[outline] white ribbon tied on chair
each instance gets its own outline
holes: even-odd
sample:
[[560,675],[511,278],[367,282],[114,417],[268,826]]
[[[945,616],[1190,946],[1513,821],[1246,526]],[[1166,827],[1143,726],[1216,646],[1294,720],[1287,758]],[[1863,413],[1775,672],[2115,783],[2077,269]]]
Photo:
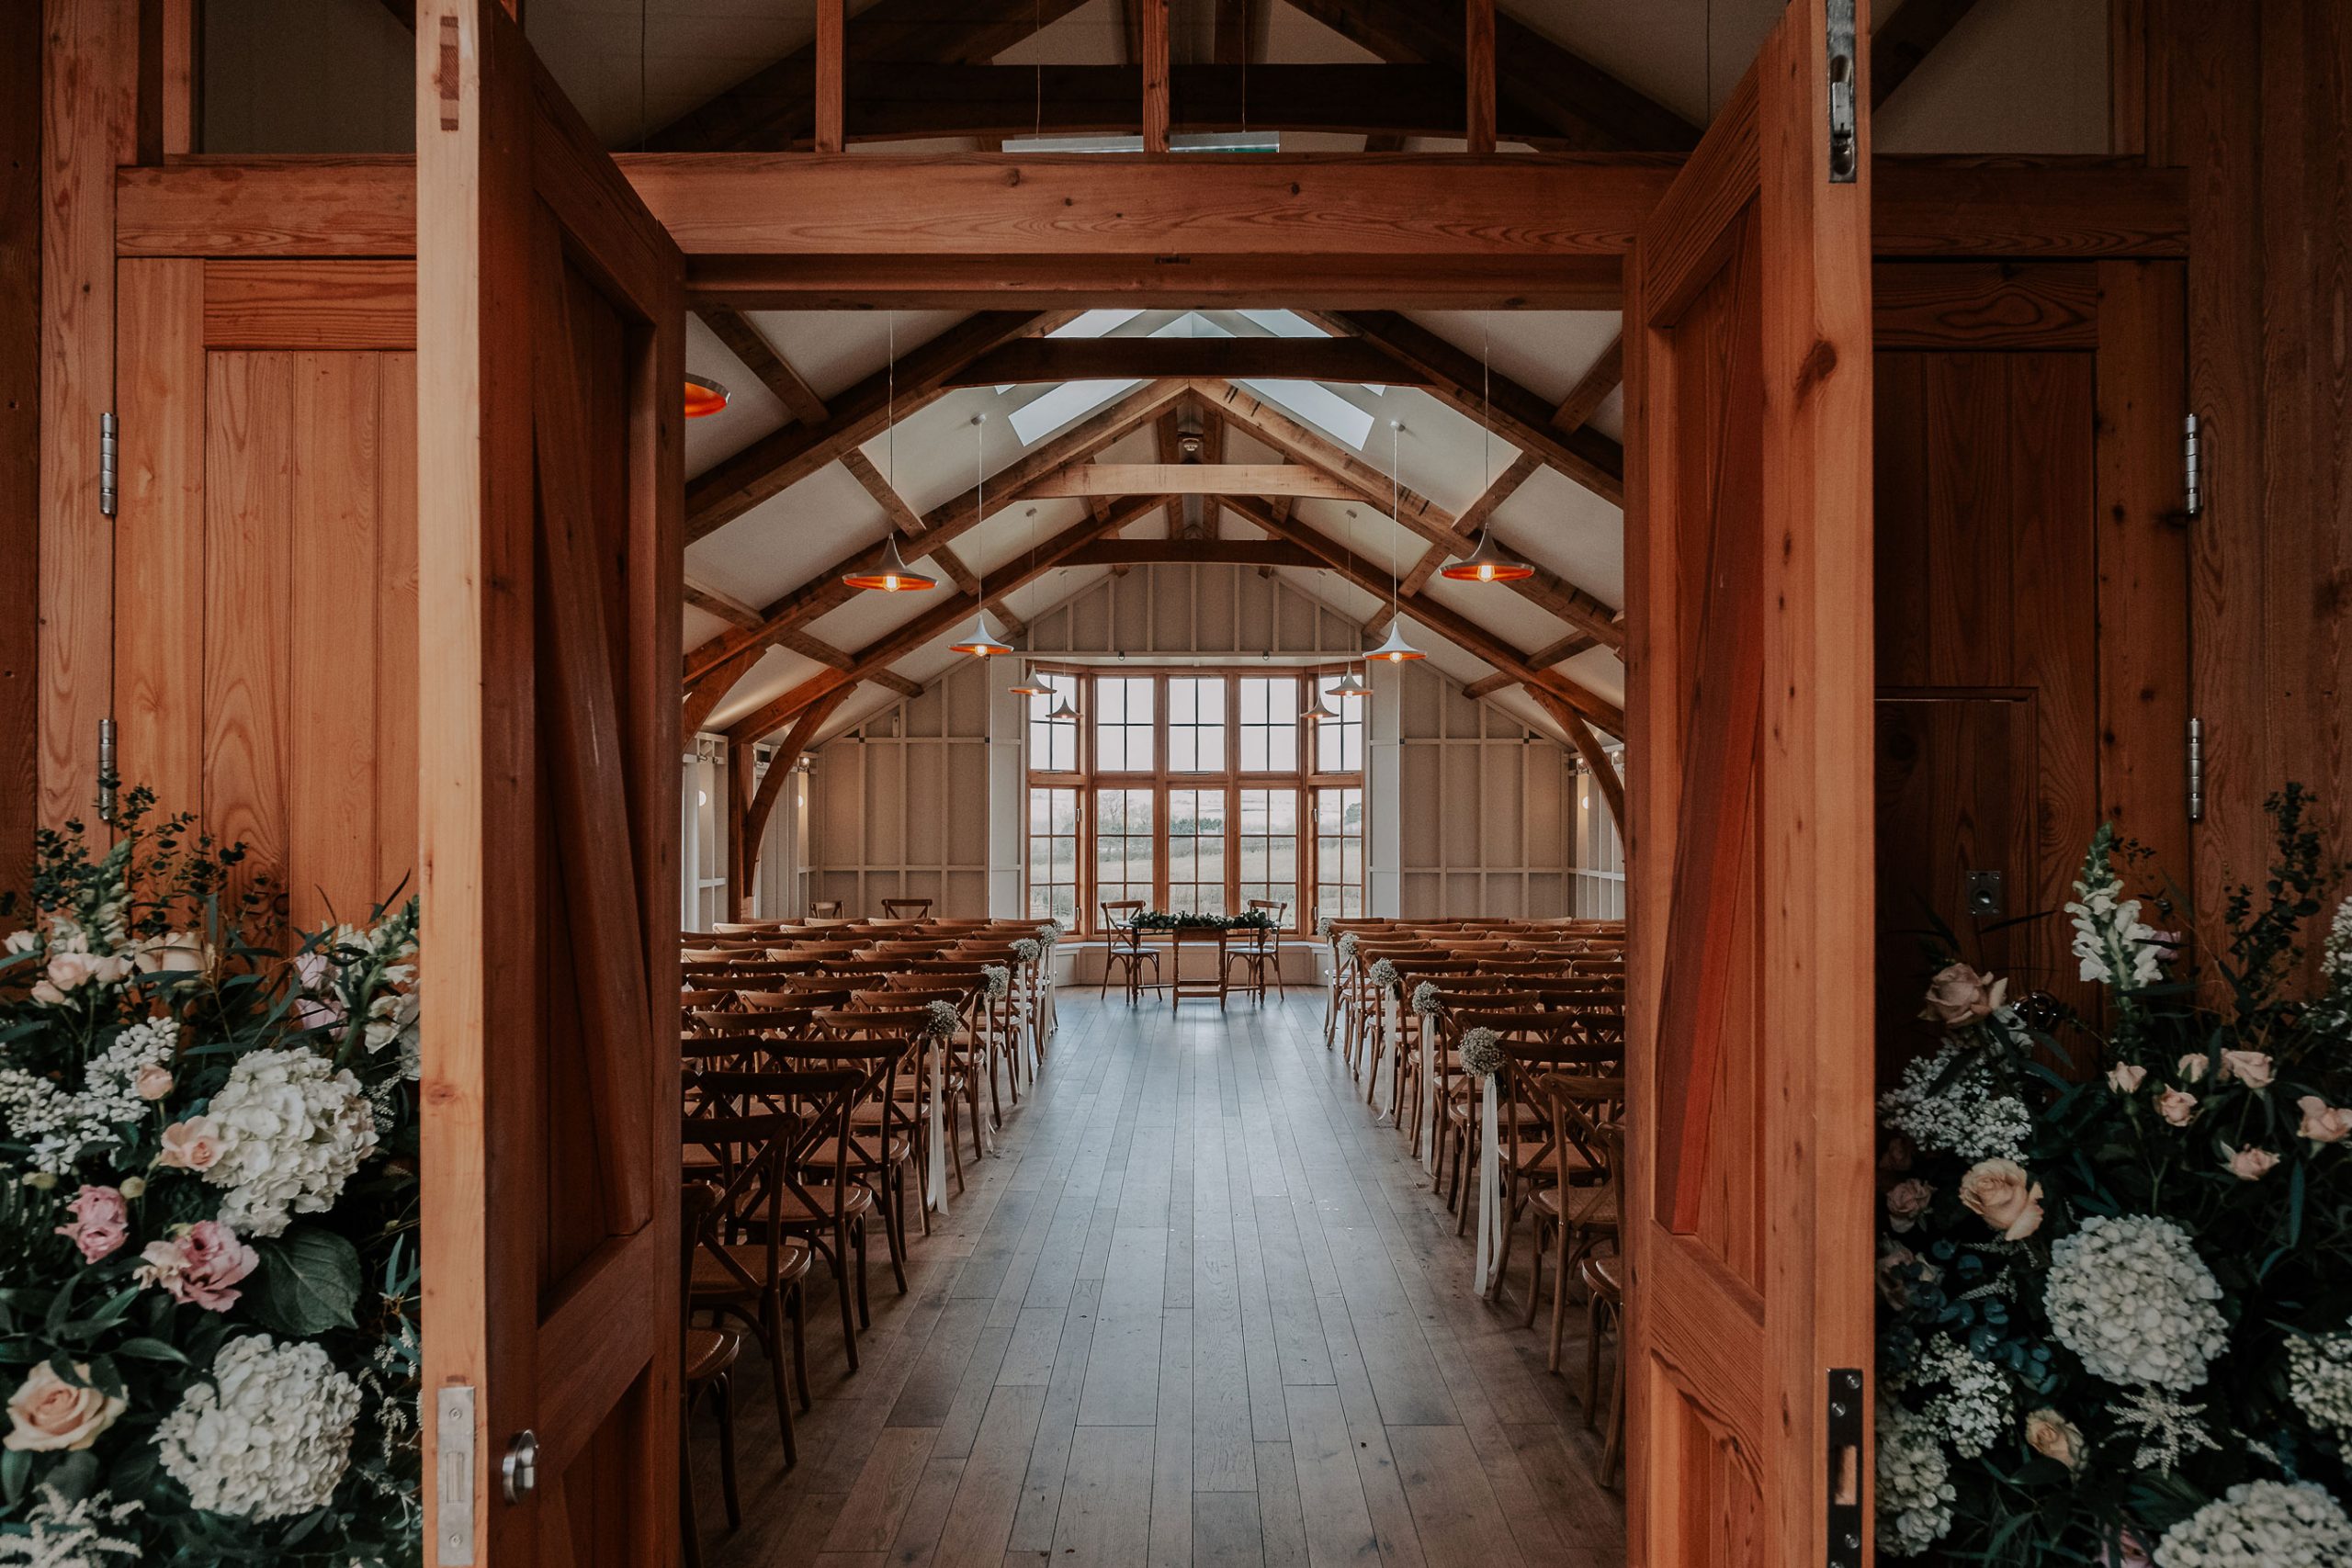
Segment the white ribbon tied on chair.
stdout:
[[1504,1218],[1500,1212],[1498,1090],[1496,1075],[1484,1077],[1478,1178],[1478,1225],[1475,1270],[1476,1290],[1481,1296],[1489,1295],[1494,1288],[1500,1258]]
[[1418,1031],[1419,1072],[1419,1153],[1425,1170],[1433,1179],[1436,1175],[1438,1141],[1435,1129],[1440,1109],[1436,1101],[1437,1082],[1435,1075],[1434,1042],[1437,1032],[1435,1018],[1426,1014],[1421,1016]]
[[935,1032],[926,1037],[925,1063],[927,1111],[927,1202],[935,1213],[944,1217],[949,1208],[946,1175],[948,1160],[944,1127],[944,1097],[946,1083],[944,1062],[947,1042]]
[[[1394,993],[1384,989],[1382,996],[1380,1026],[1383,1037],[1382,1055],[1385,1059],[1392,1098],[1401,1103],[1398,1077],[1401,1043],[1401,1008]],[[1388,1124],[1392,1114],[1384,1109],[1376,1119],[1376,1124]],[[1373,1088],[1376,1097],[1378,1087],[1378,1076],[1375,1071]]]

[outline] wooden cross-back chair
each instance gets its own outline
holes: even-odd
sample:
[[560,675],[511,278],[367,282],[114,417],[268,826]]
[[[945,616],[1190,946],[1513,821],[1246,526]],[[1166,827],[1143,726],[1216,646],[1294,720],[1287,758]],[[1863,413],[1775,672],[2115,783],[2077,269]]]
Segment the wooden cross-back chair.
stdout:
[[[1557,1239],[1553,1273],[1554,1296],[1547,1366],[1556,1372],[1565,1328],[1566,1285],[1571,1271],[1598,1250],[1618,1251],[1625,1084],[1623,1077],[1545,1072],[1534,1084],[1560,1134],[1553,1146],[1555,1179],[1533,1196],[1533,1247],[1525,1323],[1532,1325],[1540,1292],[1547,1235]],[[1586,1396],[1589,1426],[1594,1412],[1596,1388],[1591,1361],[1598,1347],[1589,1344]]]
[[1420,1068],[1420,1040],[1423,1027],[1422,1016],[1411,1007],[1413,996],[1423,983],[1455,984],[1476,974],[1476,961],[1442,956],[1442,949],[1434,949],[1396,961],[1403,990],[1398,1068],[1388,1110],[1393,1122],[1417,1147],[1427,1091]]
[[[1497,1266],[1497,1279],[1508,1279],[1507,1267],[1518,1221],[1537,1200],[1556,1203],[1556,1195],[1548,1195],[1565,1173],[1571,1186],[1591,1185],[1606,1179],[1606,1168],[1586,1128],[1574,1124],[1564,1127],[1540,1082],[1547,1074],[1615,1084],[1614,1096],[1597,1105],[1602,1122],[1617,1120],[1623,1101],[1622,1066],[1611,1045],[1596,1045],[1577,1031],[1537,1042],[1505,1045],[1504,1113],[1501,1120],[1502,1248]],[[1531,1277],[1531,1292],[1539,1281]]]
[[1237,961],[1244,966],[1244,987],[1262,1001],[1267,992],[1270,973],[1272,986],[1278,989],[1284,984],[1281,965],[1281,943],[1287,919],[1288,901],[1252,897],[1246,902],[1249,911],[1265,914],[1271,922],[1267,927],[1236,931],[1227,947],[1224,961],[1228,968]]
[[1380,1004],[1378,990],[1369,976],[1374,964],[1385,959],[1402,968],[1410,959],[1430,955],[1437,951],[1425,938],[1385,931],[1376,936],[1359,932],[1351,958],[1340,967],[1338,977],[1342,1016],[1342,1055],[1352,1077],[1363,1069],[1368,1048],[1372,1044]]
[[983,1078],[988,1087],[989,1126],[997,1129],[1002,1126],[1002,1107],[996,1067],[1003,1062],[1016,1104],[1019,1087],[1009,1043],[997,1026],[999,1011],[1009,1009],[1010,995],[1001,1004],[985,996],[982,963],[960,958],[911,961],[883,982],[885,989],[921,991],[946,987],[962,998],[958,1004],[966,1024],[954,1043],[958,1054],[965,1057],[974,1121],[972,1131],[977,1153],[980,1143],[978,1089]]
[[1131,1006],[1139,1001],[1142,990],[1141,966],[1148,962],[1152,967],[1155,987],[1160,981],[1160,954],[1158,948],[1144,942],[1144,933],[1133,926],[1133,919],[1146,908],[1142,899],[1103,901],[1100,905],[1106,942],[1103,975],[1097,995],[1106,995],[1114,966],[1124,971],[1125,996]]
[[[733,1376],[741,1359],[742,1336],[730,1328],[695,1325],[690,1287],[704,1227],[719,1202],[720,1190],[715,1182],[687,1181],[681,1188],[680,1263],[682,1340],[679,1461],[682,1543],[685,1568],[699,1568],[702,1562],[700,1529],[694,1487],[690,1431],[693,1416],[707,1393],[715,1404],[719,1435],[719,1462],[723,1501],[730,1530],[741,1527],[741,1514],[737,1464]],[[787,1469],[797,1461],[797,1454],[787,1442],[784,1456]]]
[[894,920],[920,920],[927,917],[936,900],[930,897],[899,897],[881,899],[881,907],[886,917]]
[[[801,1118],[758,1095],[733,1096],[705,1082],[696,1085],[701,1105],[681,1120],[684,1145],[707,1156],[695,1168],[714,1177],[715,1195],[689,1235],[686,1290],[690,1309],[738,1319],[760,1340],[768,1359],[786,1467],[797,1461],[786,1382],[786,1319],[791,1320],[791,1359],[807,1409],[802,1284],[811,1266],[812,1248],[805,1239],[787,1234],[779,1222],[788,1183],[787,1166]],[[708,1079],[764,1078],[774,1075],[710,1074]],[[729,1479],[729,1517],[737,1513]]]
[[[929,1175],[927,1128],[932,1088],[924,1068],[928,1006],[898,994],[876,990],[856,992],[846,1005],[819,1012],[813,1023],[821,1034],[846,1039],[898,1041],[906,1046],[888,1087],[893,1104],[864,1106],[852,1117],[861,1153],[870,1154],[877,1172],[884,1162],[899,1167],[910,1162],[917,1174],[918,1211],[923,1235],[930,1234],[929,1204],[921,1201]],[[959,1192],[966,1186],[960,1146],[955,1134],[955,1105],[963,1086],[961,1063],[949,1052],[941,1108],[947,1123],[947,1144]],[[879,1124],[887,1109],[906,1130],[900,1142],[882,1144]],[[905,1218],[900,1213],[896,1221],[902,1235]],[[892,1190],[900,1190],[893,1169]]]
[[[1511,1021],[1532,1011],[1535,998],[1529,993],[1484,987],[1464,990],[1444,986],[1440,992],[1439,1035],[1432,1055],[1434,1076],[1430,1102],[1436,1153],[1435,1185],[1446,1190],[1449,1206],[1459,1208],[1464,1164],[1476,1135],[1479,1110],[1476,1080],[1464,1073],[1460,1063],[1460,1041],[1469,1028],[1495,1027],[1505,1041],[1532,1036],[1513,1034]],[[1452,1179],[1448,1186],[1448,1154],[1454,1155]]]

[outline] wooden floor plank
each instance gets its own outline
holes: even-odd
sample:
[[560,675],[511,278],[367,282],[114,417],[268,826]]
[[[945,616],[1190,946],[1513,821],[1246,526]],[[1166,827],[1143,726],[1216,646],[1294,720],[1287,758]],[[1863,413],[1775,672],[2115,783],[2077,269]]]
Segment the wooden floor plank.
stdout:
[[1153,1474],[1154,1430],[1147,1427],[1080,1427],[1072,1445],[1052,1551],[1054,1561],[1090,1564],[1090,1568],[1142,1568],[1148,1551]]

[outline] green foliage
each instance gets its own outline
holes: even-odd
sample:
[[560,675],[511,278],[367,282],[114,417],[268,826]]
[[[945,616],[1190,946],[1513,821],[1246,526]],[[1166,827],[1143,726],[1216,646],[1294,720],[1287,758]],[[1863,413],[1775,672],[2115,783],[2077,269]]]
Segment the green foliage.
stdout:
[[1233,916],[1162,910],[1144,910],[1136,913],[1129,922],[1130,929],[1137,931],[1253,931],[1272,929],[1272,919],[1265,910],[1251,910]]

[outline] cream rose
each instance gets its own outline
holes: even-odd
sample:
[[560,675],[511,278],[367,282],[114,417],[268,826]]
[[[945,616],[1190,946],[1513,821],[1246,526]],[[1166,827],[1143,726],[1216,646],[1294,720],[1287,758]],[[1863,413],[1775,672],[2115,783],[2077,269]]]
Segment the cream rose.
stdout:
[[2256,1051],[2225,1050],[2221,1053],[2220,1077],[2225,1079],[2235,1078],[2250,1089],[2258,1089],[2269,1087],[2274,1077],[2274,1064],[2269,1055]]
[[[94,1386],[68,1383],[47,1361],[37,1364],[7,1404],[13,1429],[0,1440],[0,1446],[14,1450],[48,1451],[86,1450],[125,1411],[126,1398],[107,1395]],[[89,1371],[85,1364],[74,1363],[75,1373],[86,1379]]]
[[2165,1121],[2174,1126],[2186,1126],[2196,1116],[2199,1103],[2197,1097],[2183,1090],[2167,1089],[2159,1096],[2156,1104],[2159,1112]]
[[2332,1144],[2340,1142],[2352,1133],[2352,1110],[2330,1107],[2317,1095],[2305,1095],[2296,1102],[2302,1114],[2298,1135],[2316,1143]]
[[1964,964],[1955,963],[1939,972],[1929,983],[1920,1018],[1955,1030],[1981,1021],[2002,1005],[2006,991],[2006,979],[1996,979],[1978,973]]
[[2250,1181],[2259,1179],[2278,1165],[2278,1156],[2267,1150],[2251,1147],[2231,1151],[2225,1144],[2223,1149],[2228,1157],[2226,1163],[2230,1170],[2240,1179]]
[[133,1077],[131,1088],[141,1100],[150,1102],[159,1101],[170,1094],[175,1083],[171,1070],[158,1064],[150,1064],[140,1068]]
[[210,1169],[221,1157],[220,1132],[210,1117],[199,1115],[167,1126],[161,1136],[162,1149],[157,1164],[200,1172]]
[[1973,1166],[1962,1179],[1959,1190],[1962,1201],[2007,1240],[2018,1240],[2034,1234],[2042,1221],[2041,1189],[2020,1165],[2009,1159],[1987,1159]]
[[2107,1077],[2110,1088],[2120,1093],[2133,1093],[2140,1088],[2146,1076],[2146,1067],[2131,1064],[2119,1064],[2110,1069]]
[[43,979],[31,987],[30,999],[48,1006],[62,1004],[67,995],[96,980],[103,985],[118,983],[128,975],[130,966],[125,959],[80,952],[57,952],[50,957]]
[[2194,1084],[2203,1081],[2211,1066],[2209,1058],[2204,1053],[2191,1053],[2181,1055],[2177,1064],[2177,1075],[2183,1082]]
[[2030,1413],[2026,1419],[2025,1433],[2028,1443],[2036,1452],[2059,1462],[2070,1470],[2078,1469],[2085,1459],[2086,1439],[2080,1428],[2053,1409],[2044,1408]]

